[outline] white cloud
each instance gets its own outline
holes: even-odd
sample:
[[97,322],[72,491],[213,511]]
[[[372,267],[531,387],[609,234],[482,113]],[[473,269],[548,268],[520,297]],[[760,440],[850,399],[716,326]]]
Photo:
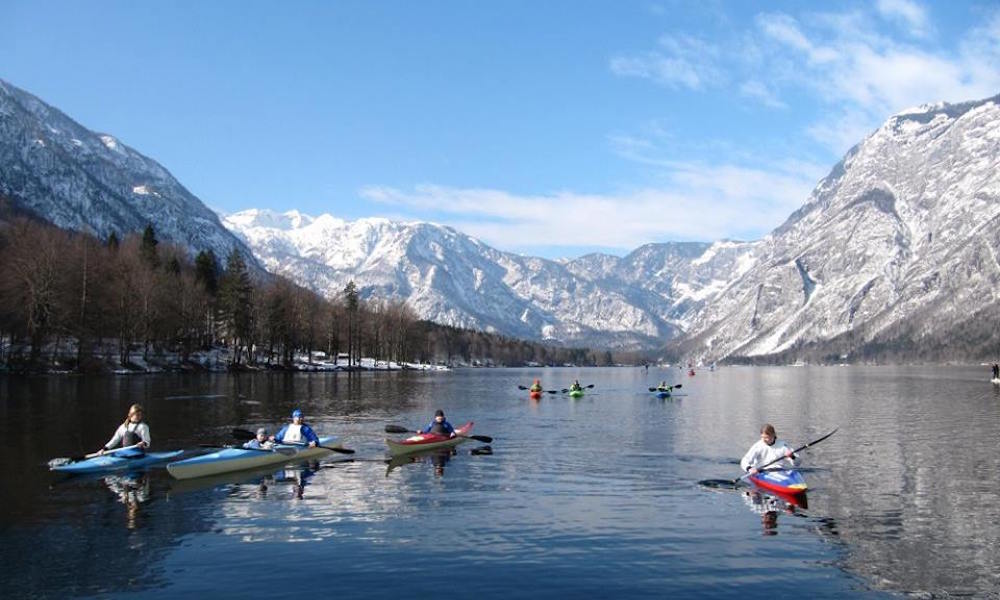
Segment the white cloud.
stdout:
[[[801,21],[780,13],[757,16],[757,26],[764,39],[772,42],[771,62],[781,68],[768,69],[766,60],[762,72],[781,72],[785,87],[791,83],[810,91],[823,103],[837,108],[807,129],[810,136],[827,144],[832,152],[840,154],[862,138],[853,136],[873,130],[890,115],[908,107],[941,100],[954,102],[989,97],[1000,91],[1000,18],[996,12],[981,26],[970,31],[954,51],[934,51],[898,41],[874,30],[863,13],[850,13],[805,16]],[[927,17],[917,5],[902,1],[885,1],[878,6],[884,14],[905,18],[913,28]],[[782,61],[792,60],[791,69]]]
[[698,91],[723,81],[723,73],[715,63],[719,54],[718,47],[693,37],[685,35],[664,35],[657,42],[662,49],[631,55],[613,57],[610,62],[610,70],[617,75],[644,78],[669,88],[687,88]]
[[765,168],[752,168],[736,165],[711,165],[695,162],[664,162],[660,165],[667,168],[666,184],[614,194],[584,194],[566,191],[539,195],[518,195],[495,189],[465,189],[434,185],[418,185],[411,191],[383,186],[369,186],[360,191],[362,197],[388,205],[449,215],[443,222],[499,248],[523,247],[530,244],[571,247],[585,245],[631,250],[644,243],[686,239],[709,240],[738,236],[757,238],[775,227],[804,202],[822,173],[803,163],[776,164]]
[[763,83],[759,81],[754,80],[752,81],[746,81],[741,85],[740,90],[741,94],[745,96],[759,101],[766,106],[774,108],[787,108],[787,104],[780,100],[774,92]]
[[916,3],[909,0],[877,0],[877,11],[885,18],[899,22],[906,26],[910,34],[916,37],[926,37],[931,33],[927,14],[923,7]]

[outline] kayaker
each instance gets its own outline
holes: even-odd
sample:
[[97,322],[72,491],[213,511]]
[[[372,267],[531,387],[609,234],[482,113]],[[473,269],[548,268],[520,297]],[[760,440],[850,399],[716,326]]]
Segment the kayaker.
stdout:
[[783,457],[784,459],[777,462],[769,468],[776,469],[791,469],[797,464],[798,459],[783,441],[777,440],[774,427],[770,424],[764,424],[761,429],[761,439],[752,445],[741,461],[741,468],[752,475],[759,472],[757,467]]
[[274,443],[268,439],[268,433],[267,429],[262,427],[257,429],[255,438],[248,441],[243,445],[244,448],[253,449],[264,449],[269,450],[273,448]]
[[295,409],[292,413],[292,422],[281,429],[274,437],[274,441],[281,443],[302,443],[307,440],[309,447],[314,447],[319,444],[319,438],[309,425],[304,422],[301,410]]
[[578,380],[574,380],[569,389],[571,391],[581,391],[582,387]]
[[540,384],[540,380],[536,378],[535,380],[534,378],[534,382],[532,385],[529,389],[529,391],[534,392],[540,392],[544,390]]
[[673,388],[673,386],[669,386],[666,382],[665,380],[661,381],[657,388],[658,391],[665,391],[670,392]]
[[117,447],[138,446],[131,449],[127,454],[139,456],[144,454],[144,449],[150,446],[151,440],[149,427],[143,420],[143,407],[138,404],[133,404],[130,408],[124,422],[118,427],[110,440],[98,452],[99,456]]
[[992,367],[992,378],[995,379],[1000,379],[1000,364],[994,363]]
[[444,411],[441,409],[436,410],[434,419],[423,429],[416,432],[419,434],[426,434],[430,433],[444,436],[453,437],[455,434],[455,428],[446,420]]

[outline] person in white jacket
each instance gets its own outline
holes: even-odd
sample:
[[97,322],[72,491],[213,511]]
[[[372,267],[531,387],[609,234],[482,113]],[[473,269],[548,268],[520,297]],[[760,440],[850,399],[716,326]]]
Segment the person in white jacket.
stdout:
[[778,469],[780,468],[789,469],[796,466],[798,459],[783,441],[777,439],[774,427],[770,424],[764,424],[761,429],[761,439],[752,445],[741,461],[741,468],[752,475],[758,473],[761,466],[776,461],[770,468]]
[[133,404],[130,408],[125,421],[119,426],[110,440],[97,453],[102,454],[119,446],[124,447],[139,445],[134,450],[140,454],[151,445],[150,431],[148,426],[143,420],[143,407],[138,404]]

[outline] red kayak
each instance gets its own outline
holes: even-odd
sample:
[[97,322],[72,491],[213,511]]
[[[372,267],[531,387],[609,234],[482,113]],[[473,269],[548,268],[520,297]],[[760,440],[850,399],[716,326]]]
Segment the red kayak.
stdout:
[[531,399],[535,400],[539,400],[542,396],[542,392],[540,391],[531,391],[529,395]]
[[467,436],[473,427],[474,423],[470,421],[464,425],[455,429],[456,436],[446,436],[435,434],[418,434],[402,440],[385,439],[390,451],[393,456],[430,449],[455,446],[468,440]]

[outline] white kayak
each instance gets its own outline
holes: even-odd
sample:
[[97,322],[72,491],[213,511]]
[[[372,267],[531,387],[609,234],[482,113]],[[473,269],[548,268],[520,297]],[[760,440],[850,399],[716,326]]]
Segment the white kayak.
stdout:
[[[278,444],[275,446],[283,452],[239,448],[241,447],[228,448],[168,464],[166,469],[175,479],[188,479],[274,465],[280,465],[295,461],[319,457],[328,454],[331,450],[318,447],[309,447],[291,444]],[[334,444],[335,436],[320,437],[320,445],[341,448],[340,444]]]

